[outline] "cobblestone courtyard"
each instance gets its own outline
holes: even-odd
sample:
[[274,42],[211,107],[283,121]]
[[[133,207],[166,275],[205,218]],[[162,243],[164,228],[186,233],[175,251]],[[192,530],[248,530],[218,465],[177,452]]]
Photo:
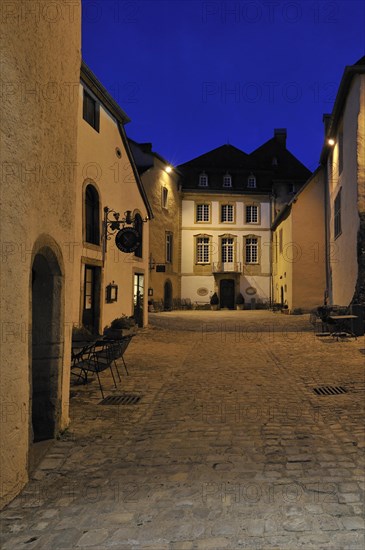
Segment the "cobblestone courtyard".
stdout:
[[[139,332],[132,342],[125,356],[130,375],[124,374],[116,392],[106,374],[102,374],[108,394],[126,392],[142,396],[137,405],[102,405],[96,381],[84,386],[72,385],[70,405],[72,423],[67,431],[52,445],[24,491],[1,513],[3,549],[71,549],[76,548],[181,550],[220,549],[364,549],[364,469],[365,339],[340,341],[315,336],[306,316],[289,316],[259,311],[245,312],[193,312],[152,314],[150,327]],[[347,393],[319,397],[313,389],[321,386],[343,386]]]

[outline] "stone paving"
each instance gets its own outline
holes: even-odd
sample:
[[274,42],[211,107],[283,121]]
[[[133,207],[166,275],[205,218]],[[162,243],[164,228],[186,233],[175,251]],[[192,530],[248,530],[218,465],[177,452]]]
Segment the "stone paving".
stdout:
[[[3,549],[152,549],[156,550],[291,549],[364,549],[364,471],[365,339],[337,341],[331,337],[321,338],[315,336],[306,316],[288,316],[259,311],[247,312],[192,312],[151,314],[152,326],[139,332],[125,354],[130,376],[123,375],[117,392],[103,374],[108,393],[129,392],[143,397],[137,405],[100,406],[100,396],[96,382],[83,386],[72,385],[70,406],[72,422],[70,427],[50,449],[25,489],[1,514]],[[327,385],[345,386],[347,393],[322,397],[316,395],[312,388]]]

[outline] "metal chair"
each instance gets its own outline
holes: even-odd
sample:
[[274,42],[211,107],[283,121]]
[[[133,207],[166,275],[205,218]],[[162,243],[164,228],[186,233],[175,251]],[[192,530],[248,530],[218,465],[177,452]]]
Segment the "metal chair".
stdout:
[[130,342],[134,336],[134,334],[131,335],[127,335],[118,340],[114,340],[110,342],[109,352],[111,355],[117,371],[119,379],[119,381],[121,380],[118,368],[117,362],[118,358],[122,360],[127,376],[129,374],[124,358],[124,354]]
[[117,387],[112,367],[113,360],[113,356],[109,349],[112,343],[102,340],[97,342],[91,347],[87,356],[76,363],[75,367],[81,369],[86,384],[87,378],[89,372],[95,373],[97,377],[102,397],[104,399],[104,394],[99,374],[101,372],[110,369],[115,389]]

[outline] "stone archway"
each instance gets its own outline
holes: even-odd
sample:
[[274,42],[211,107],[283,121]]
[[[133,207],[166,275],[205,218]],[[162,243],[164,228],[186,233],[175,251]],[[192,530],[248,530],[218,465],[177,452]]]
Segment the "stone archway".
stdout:
[[32,293],[31,310],[32,330],[31,365],[31,443],[47,440],[55,437],[60,413],[60,377],[63,359],[63,346],[61,306],[62,302],[63,279],[60,267],[56,256],[49,246],[44,246],[35,254],[32,266]]
[[173,291],[172,290],[172,284],[170,280],[169,279],[165,281],[164,288],[164,310],[167,311],[171,311],[173,303],[172,302]]

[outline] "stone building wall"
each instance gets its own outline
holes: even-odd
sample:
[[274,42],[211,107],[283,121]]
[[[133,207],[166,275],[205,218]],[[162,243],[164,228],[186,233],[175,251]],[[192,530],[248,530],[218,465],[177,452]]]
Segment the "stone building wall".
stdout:
[[[178,188],[178,175],[174,171],[170,173],[165,172],[166,164],[160,159],[153,155],[154,166],[142,175],[142,180],[155,217],[150,221],[150,241],[149,245],[150,263],[150,274],[149,285],[152,290],[153,294],[149,299],[160,303],[164,301],[165,285],[171,285],[171,299],[180,298],[180,220],[181,200]],[[170,233],[173,239],[172,252],[172,262],[166,262],[166,233]],[[162,203],[162,197],[163,189],[166,189],[167,197],[165,206]],[[165,265],[165,271],[156,271],[156,265]]]
[[[7,504],[27,482],[33,440],[38,429],[38,438],[54,435],[68,424],[69,376],[72,266],[68,260],[68,244],[74,240],[74,215],[77,108],[80,61],[80,1],[62,2],[18,0],[4,4],[2,10],[2,85],[3,95],[1,103],[2,137],[1,147],[2,159],[1,193],[2,205],[1,223],[2,247],[1,292],[1,324],[2,332],[0,389],[2,406],[1,431],[1,505]],[[52,417],[44,431],[41,425],[34,426],[32,420],[46,412]],[[41,389],[42,379],[48,381],[50,387]],[[36,399],[39,411],[33,412]]]
[[357,170],[358,192],[358,210],[360,219],[360,223],[357,238],[358,275],[356,287],[352,303],[361,304],[365,305],[365,74],[359,77],[360,82],[359,103],[358,123],[357,146]]

